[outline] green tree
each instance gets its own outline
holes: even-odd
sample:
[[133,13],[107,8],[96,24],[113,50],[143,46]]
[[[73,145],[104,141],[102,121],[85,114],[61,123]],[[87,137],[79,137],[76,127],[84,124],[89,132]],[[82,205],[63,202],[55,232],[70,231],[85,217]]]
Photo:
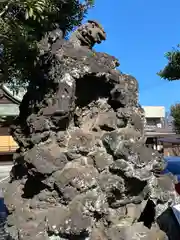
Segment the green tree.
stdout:
[[166,59],[167,57],[168,62],[164,69],[159,72],[158,75],[163,78],[169,80],[169,81],[178,80],[180,79],[180,45],[178,45],[178,46],[165,54]]
[[173,118],[173,122],[174,130],[178,133],[180,133],[180,103],[178,103],[176,104],[171,106],[171,115]]
[[2,0],[0,3],[0,83],[14,81],[14,79],[20,83],[26,82],[32,78],[33,69],[36,63],[36,59],[38,52],[37,44],[47,32],[59,27],[63,30],[65,34],[72,30],[74,26],[78,26],[87,12],[89,8],[93,6],[93,0],[86,0],[82,1],[74,0]]

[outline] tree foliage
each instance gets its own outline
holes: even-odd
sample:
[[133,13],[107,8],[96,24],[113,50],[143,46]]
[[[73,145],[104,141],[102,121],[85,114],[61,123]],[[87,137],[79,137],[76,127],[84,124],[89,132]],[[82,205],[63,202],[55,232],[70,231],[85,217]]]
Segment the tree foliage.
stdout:
[[171,106],[171,115],[173,118],[173,122],[174,130],[178,133],[180,133],[180,103],[178,103],[176,104]]
[[179,80],[180,78],[180,52],[179,47],[180,47],[179,45],[171,51],[166,53],[165,55],[166,59],[167,57],[168,63],[163,70],[162,70],[157,74],[161,77],[170,81],[177,80]]
[[79,25],[86,14],[88,9],[93,6],[93,0],[85,0],[80,2],[77,0],[2,0],[0,3],[0,72],[1,82],[10,82],[14,80],[21,82],[25,82],[31,79],[33,70],[38,52],[37,44],[47,32],[59,27],[66,33],[72,30],[73,27]]

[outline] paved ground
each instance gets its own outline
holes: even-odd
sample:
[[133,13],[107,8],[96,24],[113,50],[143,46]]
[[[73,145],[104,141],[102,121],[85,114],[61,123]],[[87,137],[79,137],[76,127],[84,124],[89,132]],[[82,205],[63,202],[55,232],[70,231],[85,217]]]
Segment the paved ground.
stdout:
[[9,239],[8,236],[9,235],[5,232],[4,227],[5,220],[4,215],[5,210],[3,198],[2,199],[3,195],[2,191],[6,188],[6,185],[9,180],[9,173],[12,167],[12,165],[10,164],[6,164],[6,162],[3,166],[1,163],[0,170],[0,240],[5,240]]
[[1,165],[0,168],[0,180],[8,176],[10,171],[12,167],[12,165]]
[[5,187],[7,182],[9,181],[9,174],[12,167],[12,165],[8,164],[9,165],[5,164],[7,165],[1,165],[0,168],[0,190],[4,190]]

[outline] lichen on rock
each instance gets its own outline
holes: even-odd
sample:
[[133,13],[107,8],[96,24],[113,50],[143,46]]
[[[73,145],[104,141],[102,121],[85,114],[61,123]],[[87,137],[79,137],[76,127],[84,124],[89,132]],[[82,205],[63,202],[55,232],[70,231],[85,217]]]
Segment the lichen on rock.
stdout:
[[9,213],[7,224],[7,229],[14,240],[43,240],[47,239],[56,240],[101,240],[162,239],[167,239],[165,233],[159,229],[156,221],[170,205],[179,201],[179,197],[175,193],[172,176],[159,174],[164,164],[163,158],[155,152],[145,146],[144,129],[145,116],[142,109],[138,103],[138,81],[130,75],[120,73],[115,67],[117,59],[107,54],[97,53],[86,47],[73,45],[73,42],[59,38],[48,50],[41,55],[37,66],[38,72],[37,78],[29,87],[20,106],[20,114],[11,129],[14,139],[19,143],[19,148],[14,157],[14,164],[11,174],[11,181],[8,185],[5,195],[5,200]]

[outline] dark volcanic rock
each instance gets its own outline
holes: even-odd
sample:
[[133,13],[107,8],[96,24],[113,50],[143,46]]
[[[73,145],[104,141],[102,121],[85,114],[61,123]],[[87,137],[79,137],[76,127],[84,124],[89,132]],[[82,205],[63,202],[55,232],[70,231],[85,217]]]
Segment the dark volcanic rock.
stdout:
[[[5,199],[9,212],[7,228],[14,240],[38,240],[42,239],[77,240],[119,240],[146,239],[159,240],[167,239],[165,233],[161,231],[155,223],[157,218],[159,219],[169,206],[180,201],[174,190],[173,177],[170,175],[158,175],[165,165],[161,156],[146,147],[144,143],[144,126],[145,120],[142,108],[138,105],[138,84],[136,79],[129,75],[121,73],[114,68],[114,58],[107,54],[93,52],[85,47],[74,47],[71,42],[59,39],[57,44],[52,46],[52,50],[40,56],[38,71],[40,69],[33,85],[30,85],[20,107],[20,115],[12,128],[12,134],[21,147],[14,157],[14,166],[11,174],[12,178],[5,195]],[[163,223],[158,225],[169,235],[170,228],[166,228],[163,217]]]
[[59,146],[55,143],[56,144],[52,143],[51,144],[43,145],[36,146],[28,151],[28,152],[24,157],[25,162],[31,165],[31,166],[34,171],[43,175],[48,175],[58,170],[60,170],[65,166],[68,161],[66,156],[64,153],[60,152],[60,150]]

